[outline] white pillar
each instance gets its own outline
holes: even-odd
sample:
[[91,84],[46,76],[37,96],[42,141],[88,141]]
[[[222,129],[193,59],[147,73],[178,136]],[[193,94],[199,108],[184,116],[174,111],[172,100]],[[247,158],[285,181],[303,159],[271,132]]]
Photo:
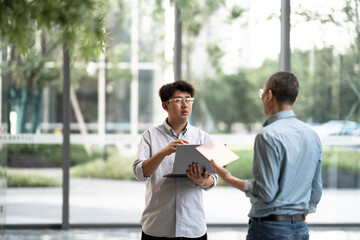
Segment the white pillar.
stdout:
[[[3,108],[2,99],[2,76],[1,67],[0,70],[0,131],[1,135],[3,133],[5,134],[6,133],[3,125],[5,122],[5,120],[3,124],[2,113]],[[2,66],[2,49],[0,45],[0,66]],[[0,146],[0,152],[2,149],[2,143]],[[7,107],[4,108],[7,109]]]
[[105,121],[106,123],[105,117],[106,107],[105,109],[106,99],[105,90],[106,86],[106,82],[105,61],[105,55],[101,54],[99,59],[98,68],[98,133],[100,140],[100,147],[103,147],[105,132]]
[[170,5],[165,3],[165,1],[164,0],[165,18],[165,27],[164,48],[164,55],[165,61],[164,74],[164,78],[166,83],[173,82],[174,80],[174,68],[173,64],[174,60],[174,51],[175,33],[174,29],[175,19],[175,14],[174,10]]
[[154,81],[154,85],[153,106],[154,111],[153,116],[153,121],[154,125],[160,124],[163,122],[167,115],[166,111],[162,107],[160,98],[158,92],[161,86],[166,83],[173,82],[174,80],[174,68],[173,64],[174,60],[174,48],[175,34],[174,30],[175,18],[175,13],[173,7],[165,1],[163,1],[163,8],[165,9],[164,30],[164,41],[161,47],[164,49],[160,50],[164,52],[165,63],[155,69]]
[[291,71],[290,47],[290,0],[282,0],[281,5],[281,43],[280,64],[280,71]]
[[138,110],[139,112],[138,105],[138,92],[139,86],[138,79],[138,75],[139,65],[138,67],[139,59],[138,54],[139,48],[138,43],[139,45],[139,19],[138,4],[138,0],[132,0],[131,12],[132,16],[131,27],[131,69],[132,76],[131,89],[130,114],[130,130],[131,135],[138,135]]
[[182,80],[182,68],[181,70],[182,62],[182,23],[180,19],[181,15],[181,11],[180,10],[177,6],[178,5],[174,4],[174,12],[175,17],[174,26],[175,37],[174,46],[174,79],[175,81]]

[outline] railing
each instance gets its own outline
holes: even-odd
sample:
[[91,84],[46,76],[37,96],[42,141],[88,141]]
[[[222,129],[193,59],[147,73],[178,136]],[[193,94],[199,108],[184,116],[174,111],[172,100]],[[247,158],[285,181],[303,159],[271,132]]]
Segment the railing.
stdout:
[[[102,144],[109,145],[124,144],[131,145],[138,144],[140,139],[140,135],[124,134],[107,134],[103,135],[95,134],[89,134],[85,135],[79,134],[70,134],[70,140],[72,144]],[[19,134],[13,135],[9,134],[0,135],[0,143],[15,144],[62,144],[62,134]],[[227,145],[244,146],[253,146],[256,134],[212,134],[211,136]],[[322,136],[321,139],[323,146],[342,146],[353,147],[360,146],[360,136]]]

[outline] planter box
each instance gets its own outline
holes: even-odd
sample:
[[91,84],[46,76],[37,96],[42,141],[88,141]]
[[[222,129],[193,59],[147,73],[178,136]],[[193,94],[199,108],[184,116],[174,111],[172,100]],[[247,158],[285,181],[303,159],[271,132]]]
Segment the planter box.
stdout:
[[323,187],[326,188],[360,188],[360,175],[352,173],[342,171],[328,170],[323,170],[322,175]]
[[52,160],[50,160],[46,158],[37,156],[19,155],[8,155],[8,161],[7,166],[11,168],[46,168],[61,167],[61,166]]

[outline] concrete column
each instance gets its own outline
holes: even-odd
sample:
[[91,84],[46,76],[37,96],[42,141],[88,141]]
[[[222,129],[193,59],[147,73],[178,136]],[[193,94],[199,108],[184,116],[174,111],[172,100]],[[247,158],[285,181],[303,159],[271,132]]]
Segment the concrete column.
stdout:
[[182,58],[182,23],[180,17],[181,17],[181,13],[179,8],[175,5],[175,33],[174,52],[174,79],[175,81],[180,80],[182,80],[181,68]]
[[291,71],[290,46],[290,0],[282,0],[281,5],[281,43],[280,64],[280,71]]

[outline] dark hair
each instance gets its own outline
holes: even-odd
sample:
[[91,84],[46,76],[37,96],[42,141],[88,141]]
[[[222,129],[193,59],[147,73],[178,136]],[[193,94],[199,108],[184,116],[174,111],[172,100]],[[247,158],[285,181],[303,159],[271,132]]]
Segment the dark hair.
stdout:
[[299,89],[299,83],[297,78],[293,73],[289,72],[278,72],[274,74],[268,79],[268,80],[266,84],[266,90],[267,90],[271,89],[273,94],[274,94],[279,105],[280,104],[290,104],[292,105],[296,99]]
[[173,95],[176,90],[178,90],[182,92],[185,92],[190,93],[191,97],[194,97],[195,93],[195,89],[193,87],[190,83],[183,80],[179,80],[172,83],[169,83],[162,86],[159,91],[159,95],[161,99],[162,102],[165,102],[169,100]]

